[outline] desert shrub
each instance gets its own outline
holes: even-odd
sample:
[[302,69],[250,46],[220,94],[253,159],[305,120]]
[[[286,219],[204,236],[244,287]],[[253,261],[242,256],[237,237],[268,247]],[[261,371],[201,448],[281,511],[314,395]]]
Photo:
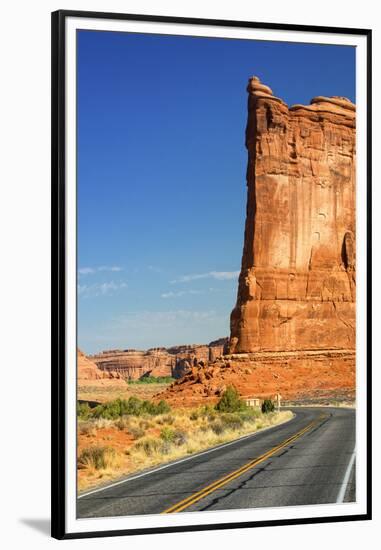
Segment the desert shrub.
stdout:
[[262,413],[266,414],[274,411],[275,407],[275,406],[271,399],[265,399],[262,404],[261,411],[262,409]]
[[88,403],[85,402],[85,403],[77,401],[77,417],[80,419],[87,420],[89,417],[91,413],[91,409]]
[[210,424],[210,428],[216,435],[220,435],[225,431],[225,427],[221,422],[217,421],[218,422],[212,422],[214,423]]
[[112,420],[122,416],[123,412],[122,409],[123,405],[123,400],[117,399],[97,406],[94,410],[92,414],[95,418],[99,418]]
[[239,412],[239,415],[241,419],[245,422],[251,422],[255,421],[258,417],[260,417],[261,413],[260,409],[255,407],[251,407],[247,406],[244,410]]
[[94,424],[91,422],[80,422],[78,425],[78,430],[80,435],[91,436],[89,435],[93,435],[97,432],[96,431]]
[[164,442],[168,443],[172,443],[177,446],[180,446],[186,443],[188,439],[186,433],[180,430],[174,430],[168,427],[166,427],[161,430],[160,437]]
[[188,440],[187,434],[184,432],[180,430],[176,430],[174,434],[173,441],[173,442],[176,446],[180,446],[185,444]]
[[197,410],[198,417],[200,418],[200,417],[205,419],[210,422],[217,418],[218,413],[217,412],[214,406],[210,405],[204,405]]
[[170,442],[172,442],[174,438],[175,434],[174,430],[168,427],[164,427],[161,431],[160,434],[160,438],[165,441]]
[[93,418],[88,420],[94,424],[95,429],[100,429],[109,428],[113,426],[114,425],[114,421],[109,419],[103,418]]
[[167,415],[163,417],[163,421],[167,424],[172,425],[174,423],[175,419],[174,417],[170,415]]
[[236,430],[240,429],[243,426],[244,422],[240,415],[235,413],[226,413],[222,415],[221,414],[220,422],[229,429]]
[[124,430],[129,428],[129,424],[127,419],[123,417],[121,417],[115,422],[114,426],[120,430],[120,431],[124,431]]
[[151,408],[153,412],[149,413],[150,414],[154,415],[163,414],[170,412],[171,408],[170,407],[166,402],[165,400],[160,400],[158,404],[150,403]]
[[232,386],[228,386],[222,395],[218,403],[216,404],[215,409],[220,412],[234,412],[241,411],[247,408],[245,403],[241,400],[238,392],[236,388]]
[[156,404],[148,400],[142,400],[136,397],[132,396],[128,400],[118,399],[97,406],[90,414],[96,418],[116,419],[125,415],[138,416],[146,414],[154,416],[167,413],[171,410],[168,404],[163,400]]
[[96,446],[83,449],[81,453],[78,458],[78,467],[80,468],[91,467],[97,470],[104,469],[113,465],[116,457],[116,453],[114,449],[110,447],[103,447]]
[[215,408],[211,405],[205,405],[199,408],[199,412],[201,416],[208,416],[210,415],[215,416]]
[[159,439],[151,437],[146,437],[135,444],[134,448],[139,451],[143,451],[147,456],[151,456],[156,453],[160,453],[162,449],[162,441]]
[[196,411],[192,411],[189,417],[191,421],[197,421],[199,418],[199,413],[196,409]]
[[163,441],[161,446],[160,449],[160,454],[166,455],[170,454],[170,453],[172,449],[172,445],[170,441]]
[[158,377],[150,376],[143,376],[143,377],[137,380],[129,380],[128,383],[132,385],[137,384],[169,384],[175,381],[175,379],[169,376],[165,377],[165,376]]
[[152,427],[153,425],[151,421],[144,419],[140,419],[138,423],[138,427],[142,430],[144,430],[144,431]]
[[144,436],[145,432],[145,430],[139,427],[129,427],[128,429],[129,433],[133,436],[134,439],[138,439]]

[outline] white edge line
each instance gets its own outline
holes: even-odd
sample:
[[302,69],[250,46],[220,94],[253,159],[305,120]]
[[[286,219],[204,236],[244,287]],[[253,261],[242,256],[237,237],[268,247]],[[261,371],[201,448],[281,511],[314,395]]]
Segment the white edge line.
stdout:
[[243,440],[253,437],[270,429],[275,428],[293,420],[296,415],[294,414],[292,418],[276,425],[267,427],[250,434],[242,436],[229,442],[216,446],[212,448],[172,462],[163,465],[145,472],[129,477],[126,479],[118,481],[104,487],[98,488],[77,496],[77,499],[79,499],[120,485],[136,479],[159,471],[164,469],[184,462],[213,452]]
[[347,487],[352,469],[356,455],[356,448],[354,448],[346,470],[344,476],[343,480],[341,484],[340,490],[337,497],[336,503],[343,503]]

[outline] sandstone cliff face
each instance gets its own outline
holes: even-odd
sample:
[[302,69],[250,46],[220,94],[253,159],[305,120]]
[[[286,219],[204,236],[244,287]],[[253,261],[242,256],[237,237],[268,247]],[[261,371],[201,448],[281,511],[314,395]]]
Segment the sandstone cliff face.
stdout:
[[165,348],[156,348],[145,351],[132,349],[122,350],[114,350],[104,351],[96,355],[90,356],[91,360],[104,372],[111,372],[118,373],[122,378],[134,380],[138,379],[144,375],[159,376],[172,376],[172,370],[175,364],[175,358],[168,354]]
[[249,80],[248,115],[246,142],[248,153],[247,179],[248,193],[244,245],[236,306],[231,315],[231,335],[228,353],[332,349],[355,349],[355,107],[349,100],[339,97],[315,97],[308,106],[296,105],[290,108],[255,77]]
[[105,372],[98,368],[96,364],[90,360],[78,349],[77,352],[77,379],[79,383],[87,381],[98,381],[107,382],[111,381],[119,383],[125,387],[125,383],[121,380],[117,373]]
[[134,380],[146,376],[172,376],[176,378],[181,378],[191,367],[200,363],[200,361],[205,363],[222,355],[229,339],[223,338],[205,345],[185,345],[175,346],[168,348],[154,348],[147,350],[136,350],[132,349],[122,350],[113,350],[105,351],[88,357],[98,366],[101,372],[115,373],[122,378]]
[[182,378],[187,373],[191,371],[192,367],[210,362],[221,356],[224,352],[228,343],[228,338],[222,338],[205,345],[195,345],[179,346],[175,348],[169,348],[168,351],[176,355],[176,361],[173,376],[176,378]]

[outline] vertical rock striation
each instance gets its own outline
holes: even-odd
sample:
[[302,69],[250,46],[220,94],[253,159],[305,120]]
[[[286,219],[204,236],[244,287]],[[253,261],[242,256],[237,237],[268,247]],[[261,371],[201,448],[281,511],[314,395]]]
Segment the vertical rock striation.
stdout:
[[97,354],[89,356],[94,365],[98,367],[99,372],[110,373],[125,379],[135,380],[144,376],[163,377],[172,377],[179,378],[201,361],[205,363],[209,361],[213,361],[224,353],[224,349],[228,342],[228,338],[222,338],[203,345],[181,345],[169,347],[153,348],[146,350],[127,349],[123,350],[107,350]]
[[290,108],[255,77],[251,77],[248,86],[248,119],[246,131],[246,144],[248,151],[247,182],[248,190],[244,245],[236,306],[231,315],[231,334],[228,353],[267,351],[302,351],[331,349],[354,350],[355,343],[355,105],[343,97],[315,97],[308,106],[296,105]]

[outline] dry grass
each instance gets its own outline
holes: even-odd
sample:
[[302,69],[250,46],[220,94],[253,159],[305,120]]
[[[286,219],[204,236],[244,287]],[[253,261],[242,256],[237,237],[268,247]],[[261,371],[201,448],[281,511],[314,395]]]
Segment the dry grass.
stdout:
[[178,409],[166,414],[154,416],[127,416],[114,420],[94,419],[78,422],[78,482],[79,490],[83,490],[109,480],[149,467],[177,459],[238,438],[242,436],[289,420],[292,416],[291,411],[285,411],[262,414],[258,409],[237,413],[220,413],[209,407],[194,409]]
[[146,436],[133,445],[129,453],[136,468],[144,468],[183,457],[238,438],[242,436],[288,420],[292,417],[292,413],[288,411],[277,412],[263,415],[259,412],[258,417],[251,417],[242,418],[243,415],[235,413],[220,414],[215,417],[207,415],[200,415],[197,419],[191,420],[189,410],[179,412],[170,426],[165,426],[160,432],[160,437]]
[[82,451],[78,458],[78,468],[87,468],[91,470],[99,470],[116,469],[120,467],[120,458],[115,450],[111,447],[105,447],[95,446],[86,448]]
[[132,396],[142,399],[151,399],[153,396],[169,387],[170,383],[135,384],[130,384],[126,383],[124,388],[119,385],[111,385],[107,387],[96,385],[90,381],[86,385],[81,380],[81,385],[78,386],[77,397],[78,400],[91,401],[102,403],[120,398],[123,399],[127,399]]

